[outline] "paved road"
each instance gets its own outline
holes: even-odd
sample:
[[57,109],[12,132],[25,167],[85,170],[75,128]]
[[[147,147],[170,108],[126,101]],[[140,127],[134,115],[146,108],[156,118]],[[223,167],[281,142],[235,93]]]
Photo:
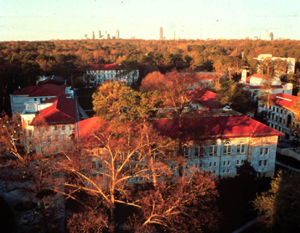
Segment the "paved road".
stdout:
[[300,173],[300,170],[295,168],[282,163],[277,161],[275,161],[276,165],[281,166],[283,167],[297,172]]

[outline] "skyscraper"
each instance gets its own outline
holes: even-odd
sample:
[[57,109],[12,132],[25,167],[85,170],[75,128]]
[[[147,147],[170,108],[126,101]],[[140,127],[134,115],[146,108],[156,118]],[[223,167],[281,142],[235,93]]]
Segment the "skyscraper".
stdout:
[[160,31],[160,40],[163,40],[163,28],[161,26]]
[[269,36],[268,28],[265,33],[265,40],[268,40]]
[[100,31],[99,29],[98,34],[99,39],[101,39],[101,29]]
[[95,35],[93,30],[92,33],[91,39],[95,39]]
[[116,39],[119,39],[119,30],[117,28],[116,33]]

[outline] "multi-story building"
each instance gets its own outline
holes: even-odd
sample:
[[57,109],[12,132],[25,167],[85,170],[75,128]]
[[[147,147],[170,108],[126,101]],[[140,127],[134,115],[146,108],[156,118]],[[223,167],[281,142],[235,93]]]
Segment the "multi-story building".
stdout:
[[73,93],[73,92],[70,87],[71,86],[66,85],[44,84],[46,85],[35,86],[31,86],[16,90],[15,92],[10,95],[11,103],[11,107],[12,113],[18,112],[21,113],[24,109],[24,103],[27,102],[33,102],[40,103],[48,99],[56,97],[60,95],[65,95],[68,97],[72,97]]
[[258,111],[261,112],[265,111],[267,112],[266,116],[268,120],[268,125],[273,128],[283,133],[286,136],[282,136],[280,139],[286,138],[287,139],[293,138],[295,136],[293,132],[292,127],[298,127],[299,129],[299,122],[295,122],[295,116],[294,114],[296,109],[295,108],[296,104],[300,101],[299,97],[283,93],[278,93],[280,94],[276,94],[272,95],[270,100],[273,104],[267,110],[266,105],[260,105]]
[[160,40],[161,40],[165,39],[163,37],[163,28],[161,26],[160,31],[160,38],[159,36]]
[[[251,98],[253,101],[257,101],[257,97],[261,95],[261,89],[263,88],[263,84],[267,78],[265,75],[261,74],[254,74],[250,76],[246,76],[247,72],[245,70],[242,72],[242,76],[240,82],[243,86],[245,90],[249,91],[250,95],[251,93]],[[281,93],[292,94],[293,86],[293,84],[291,83],[282,82],[279,77],[274,77],[272,80],[270,94]]]
[[[273,57],[272,54],[260,54],[257,59],[259,64],[260,63],[266,59],[270,59],[271,61],[282,60],[280,61],[285,61],[287,64],[287,68],[286,73],[290,74],[295,72],[295,66],[296,60],[295,58],[291,58]],[[275,70],[275,74],[276,74],[278,78],[281,74]],[[257,72],[259,72],[259,65],[257,68]]]
[[[248,161],[261,176],[273,176],[275,167],[276,151],[278,136],[282,136],[283,134],[263,124],[248,117],[233,111],[229,111],[217,110],[216,112],[212,111],[212,113],[195,118],[184,118],[182,124],[182,137],[184,141],[184,145],[182,154],[186,159],[186,174],[195,168],[206,171],[211,171],[221,177],[236,175],[236,167],[242,165],[244,161]],[[155,128],[159,130],[162,134],[176,139],[179,129],[177,120],[169,119],[163,119],[155,121]]]
[[25,102],[25,106],[26,106],[21,115],[21,122],[25,137],[22,143],[26,146],[37,152],[52,153],[56,153],[69,148],[73,145],[74,123],[77,122],[75,100],[73,99],[62,96],[58,96],[41,102],[33,101]]
[[[248,161],[261,176],[273,176],[275,167],[276,149],[278,137],[283,135],[282,133],[248,117],[231,110],[227,111],[220,109],[215,109],[196,117],[186,117],[182,119],[182,131],[183,149],[182,153],[186,160],[184,168],[184,174],[188,175],[196,169],[204,171],[211,171],[221,177],[236,176],[236,167],[241,166],[244,161]],[[176,140],[178,136],[179,125],[178,120],[172,119],[158,119],[153,122],[154,128],[158,130],[161,134],[172,138]],[[87,138],[92,137],[92,132],[100,127],[100,121],[95,117],[79,122],[79,131],[82,138]],[[171,169],[175,167],[174,163],[170,161],[169,165]],[[176,170],[173,175],[178,175]],[[100,163],[96,159],[95,163]]]
[[90,70],[86,71],[86,75],[84,76],[83,81],[88,84],[86,85],[93,86],[97,86],[109,80],[115,80],[115,79],[121,82],[124,82],[129,85],[137,81],[139,77],[139,71],[138,69],[134,70],[130,70],[125,68],[120,65],[114,64],[106,64],[104,65],[92,64]]

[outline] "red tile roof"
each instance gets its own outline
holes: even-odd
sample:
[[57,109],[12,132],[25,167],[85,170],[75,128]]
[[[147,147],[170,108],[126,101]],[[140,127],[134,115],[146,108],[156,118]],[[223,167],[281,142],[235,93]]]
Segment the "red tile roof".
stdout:
[[277,93],[279,94],[274,94],[272,100],[275,104],[286,108],[292,108],[296,105],[298,101],[300,101],[299,97],[297,96],[281,93]]
[[[198,141],[208,139],[228,138],[243,137],[253,137],[276,136],[283,136],[282,133],[248,117],[243,115],[237,115],[233,116],[206,117],[190,118],[183,118],[183,136],[184,140]],[[174,139],[178,138],[178,121],[174,119],[159,119],[152,122],[154,126],[163,136],[168,136]],[[101,124],[101,120],[97,117],[93,117],[79,122],[80,136],[82,141],[89,140],[92,136],[94,131],[100,128]],[[77,138],[77,132],[75,129],[75,138]]]
[[44,122],[48,124],[71,124],[76,122],[76,112],[75,101],[74,99],[66,98],[63,96],[58,96],[60,97],[56,97],[56,99],[53,104],[53,105],[40,111],[39,111],[38,115],[34,118],[31,124],[34,125],[41,123],[39,122]]
[[199,89],[189,92],[190,97],[191,95],[192,101],[193,101],[201,105],[210,109],[212,109],[221,108],[222,106],[218,103],[218,99],[221,99],[221,97],[215,93],[208,90],[202,89]]
[[[188,118],[183,118],[183,133],[182,135],[185,140],[195,140],[193,141],[208,139],[226,138],[245,137],[279,136],[283,136],[283,134],[265,125],[246,116],[242,115],[237,115],[233,116],[210,117]],[[179,129],[178,125],[178,121],[171,119],[162,119],[154,121],[154,126],[162,135],[169,136],[175,139],[178,137],[178,133]]]
[[117,70],[121,69],[121,66],[117,64],[91,64],[90,67],[89,71],[90,70]]
[[27,95],[30,97],[51,96],[58,96],[65,93],[66,86],[67,87],[69,86],[65,85],[61,85],[49,84],[44,84],[46,85],[35,86],[31,86],[20,89],[15,91],[12,95]]
[[[92,140],[93,142],[93,132],[97,130],[101,127],[101,121],[99,117],[98,116],[94,116],[96,117],[89,118],[78,122],[79,126],[79,133],[81,142],[84,142]],[[75,124],[75,139],[77,139],[77,124]]]

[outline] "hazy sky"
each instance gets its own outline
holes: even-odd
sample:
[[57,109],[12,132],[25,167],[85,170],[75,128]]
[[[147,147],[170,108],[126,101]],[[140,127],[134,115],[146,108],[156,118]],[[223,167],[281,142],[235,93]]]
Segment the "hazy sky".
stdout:
[[164,37],[171,38],[172,32],[175,31],[176,37],[190,39],[205,39],[209,38],[242,39],[248,36],[252,38],[260,34],[263,40],[266,29],[273,33],[275,39],[280,37],[300,40],[300,0],[294,0],[0,0],[0,41],[23,40],[75,39],[82,39],[84,34],[88,34],[90,38],[93,30],[96,34],[99,29],[103,35],[105,31],[114,37],[118,28],[120,32],[120,37],[127,39],[133,36],[139,39],[159,39],[159,28],[163,26]]

